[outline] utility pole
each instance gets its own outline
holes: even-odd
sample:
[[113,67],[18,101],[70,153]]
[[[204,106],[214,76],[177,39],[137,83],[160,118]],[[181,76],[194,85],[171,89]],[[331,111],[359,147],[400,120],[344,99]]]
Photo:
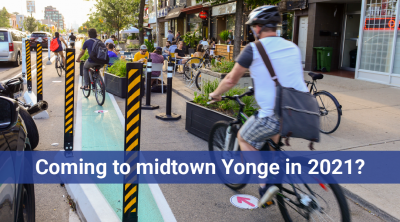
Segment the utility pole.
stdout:
[[158,12],[158,0],[154,0],[155,2],[155,12],[156,26],[156,30],[155,35],[156,33],[156,38],[157,46],[158,46],[162,45],[159,43],[159,30],[158,30],[159,28],[157,16]]

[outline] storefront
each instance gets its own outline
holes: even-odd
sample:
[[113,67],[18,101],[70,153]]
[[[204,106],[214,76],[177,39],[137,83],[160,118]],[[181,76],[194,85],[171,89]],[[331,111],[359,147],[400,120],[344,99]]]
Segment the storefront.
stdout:
[[[181,10],[182,12],[186,14],[186,20],[185,22],[186,26],[184,31],[187,32],[191,32],[191,33],[195,32],[200,36],[208,38],[208,32],[209,34],[208,27],[208,7],[204,7],[200,4],[201,5],[196,5],[185,8]],[[194,2],[191,3],[195,3],[195,0]]]
[[172,30],[174,37],[178,31],[181,33],[181,36],[184,32],[184,22],[185,18],[184,17],[185,13],[182,13],[181,10],[185,7],[184,6],[178,7],[177,7],[171,10],[170,11],[164,19],[169,21],[169,30]]
[[212,7],[211,11],[210,38],[213,37],[216,39],[217,43],[222,41],[222,40],[219,35],[222,31],[227,30],[229,30],[231,33],[230,39],[234,40],[235,23],[236,19],[235,15],[236,11],[236,2],[232,2],[230,3],[224,4]]
[[356,69],[356,78],[369,81],[392,85],[396,86],[400,86],[400,41],[398,33],[400,29],[399,25],[399,17],[396,11],[398,12],[400,6],[397,2],[397,0],[363,0],[361,13],[360,15],[361,19],[358,46],[359,44]]

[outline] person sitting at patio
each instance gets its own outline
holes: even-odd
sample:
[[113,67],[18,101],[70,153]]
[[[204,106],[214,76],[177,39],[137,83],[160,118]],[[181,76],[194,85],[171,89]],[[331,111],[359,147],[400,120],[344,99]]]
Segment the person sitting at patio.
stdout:
[[138,62],[147,63],[147,59],[149,58],[149,53],[148,53],[146,45],[142,45],[140,48],[140,51],[135,54],[133,60],[133,62]]
[[[112,44],[108,44],[107,46],[108,50],[108,54],[109,58],[116,57],[118,57],[116,53],[112,50],[114,50],[114,45]],[[109,63],[109,66],[113,65],[113,63]]]
[[204,48],[203,50],[203,46],[202,44],[198,44],[197,49],[196,47],[196,51],[193,56],[194,57],[203,58],[203,57],[205,53]]
[[[162,55],[162,48],[157,46],[153,53],[150,53],[150,58],[152,59],[152,63],[161,63],[161,65],[164,61],[164,57]],[[161,73],[160,71],[152,71],[152,77],[159,77]],[[157,79],[152,79],[151,84],[152,86],[154,83]]]
[[176,48],[177,48],[177,46],[176,41],[172,41],[172,44],[169,48],[169,53],[174,53]]
[[181,40],[178,44],[178,48],[176,50],[175,48],[175,53],[177,53],[176,56],[177,59],[181,59],[182,60],[178,60],[178,64],[183,64],[189,59],[185,58],[184,59],[185,55],[183,48],[183,43]]
[[167,59],[168,61],[169,53],[170,53],[169,50],[171,49],[169,49],[171,45],[171,42],[170,41],[166,41],[166,45],[162,50],[162,55],[166,61]]

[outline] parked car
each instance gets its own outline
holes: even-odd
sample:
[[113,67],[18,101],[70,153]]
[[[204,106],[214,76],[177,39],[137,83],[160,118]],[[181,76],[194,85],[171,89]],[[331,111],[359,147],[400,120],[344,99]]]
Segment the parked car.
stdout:
[[[0,184],[0,221],[14,221],[35,222],[35,201],[34,184],[2,183],[4,184]],[[22,109],[16,100],[6,97],[0,96],[0,151],[30,151],[31,150],[25,127],[26,127],[24,121],[20,115],[20,110]],[[26,169],[24,166],[14,168],[13,175],[25,175],[19,171]],[[21,165],[23,165],[25,161],[20,161]],[[9,161],[15,161],[12,157]],[[1,154],[6,156],[5,152]]]
[[30,44],[31,50],[32,50],[36,49],[37,45],[37,43],[42,43],[42,48],[48,48],[48,39],[51,39],[52,35],[50,33],[41,31],[37,31],[39,32],[33,32],[31,35],[30,40]]
[[17,30],[11,29],[0,28],[0,62],[11,62],[14,66],[18,67],[21,63],[22,38],[26,37],[26,34]]

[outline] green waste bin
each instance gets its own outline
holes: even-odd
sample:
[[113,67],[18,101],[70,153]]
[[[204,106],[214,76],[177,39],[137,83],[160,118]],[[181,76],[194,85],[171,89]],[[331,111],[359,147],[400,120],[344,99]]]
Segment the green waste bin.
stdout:
[[319,71],[324,71],[322,72],[328,71],[328,73],[331,69],[331,64],[333,48],[331,47],[314,47],[315,50],[316,48],[317,56],[317,65],[316,69]]

